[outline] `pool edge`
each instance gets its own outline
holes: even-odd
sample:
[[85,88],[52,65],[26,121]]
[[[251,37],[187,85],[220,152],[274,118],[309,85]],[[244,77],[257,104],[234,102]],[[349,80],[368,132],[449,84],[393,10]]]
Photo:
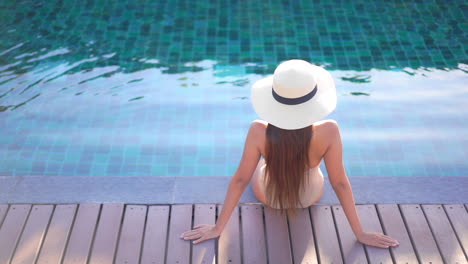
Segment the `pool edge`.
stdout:
[[[231,176],[97,176],[0,176],[0,203],[69,203],[110,202],[156,204],[199,203],[223,203]],[[379,203],[468,203],[468,194],[465,190],[468,185],[468,177],[443,176],[421,177],[350,176],[349,179],[351,183],[356,204]],[[324,195],[317,204],[335,204],[339,202],[326,176]],[[250,184],[242,195],[239,202],[244,203],[255,203],[259,202],[254,195]]]

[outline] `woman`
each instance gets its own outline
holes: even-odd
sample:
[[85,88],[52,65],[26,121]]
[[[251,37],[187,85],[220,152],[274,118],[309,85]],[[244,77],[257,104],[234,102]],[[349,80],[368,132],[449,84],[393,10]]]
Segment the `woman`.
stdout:
[[275,70],[274,75],[260,80],[253,85],[251,95],[252,103],[258,115],[266,121],[253,120],[247,135],[243,154],[238,168],[231,180],[222,210],[215,225],[199,225],[181,235],[183,239],[197,239],[193,243],[198,243],[208,239],[216,238],[220,235],[241,195],[250,182],[256,197],[265,205],[285,211],[294,218],[295,208],[311,206],[320,199],[323,193],[323,176],[318,164],[324,159],[330,182],[341,204],[352,229],[358,240],[364,244],[384,248],[399,245],[396,240],[381,233],[373,232],[366,232],[362,229],[355,205],[351,187],[345,171],[342,159],[342,143],[338,124],[333,120],[318,121],[332,112],[336,106],[336,92],[333,80],[329,72],[322,68],[301,60],[290,60],[280,64]]

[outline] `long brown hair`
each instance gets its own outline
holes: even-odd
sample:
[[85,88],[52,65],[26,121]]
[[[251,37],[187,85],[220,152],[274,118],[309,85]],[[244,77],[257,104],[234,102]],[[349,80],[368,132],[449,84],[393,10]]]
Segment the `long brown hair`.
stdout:
[[282,215],[286,211],[290,216],[295,217],[297,205],[303,206],[299,198],[300,188],[305,188],[304,179],[308,179],[304,174],[308,172],[309,158],[309,147],[313,132],[312,125],[304,128],[293,130],[288,130],[279,128],[269,123],[266,130],[265,177],[265,193],[268,204],[280,209]]

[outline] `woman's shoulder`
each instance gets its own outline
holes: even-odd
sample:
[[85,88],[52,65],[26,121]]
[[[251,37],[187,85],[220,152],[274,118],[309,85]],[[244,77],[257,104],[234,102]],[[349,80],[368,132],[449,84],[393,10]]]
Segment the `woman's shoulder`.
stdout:
[[[332,119],[324,119],[326,120],[321,120],[313,123],[313,128],[314,128],[316,132],[323,132],[323,134],[328,134],[339,129],[337,121]],[[254,130],[260,132],[264,132],[268,126],[268,122],[258,119],[257,120],[253,120],[250,127]]]
[[[325,119],[313,123],[312,129],[313,131],[312,144],[311,148],[318,152],[325,152],[328,147],[332,142],[335,137],[337,131],[339,131],[338,124],[336,120],[330,119]],[[252,141],[262,149],[264,148],[266,137],[266,130],[269,123],[263,120],[253,120],[250,126],[249,133]],[[261,152],[264,153],[264,151]]]
[[269,123],[263,120],[257,119],[255,120],[253,120],[251,124],[253,126],[259,127],[259,128],[263,127],[266,128],[268,124]]
[[329,134],[331,132],[335,131],[339,129],[337,121],[332,119],[326,119],[324,120],[318,121],[313,124],[314,127],[318,128],[324,132],[325,134]]
[[265,143],[266,129],[268,125],[269,124],[265,121],[261,120],[256,120],[252,121],[248,132],[246,144],[250,145],[254,145],[259,149],[263,156],[264,150],[263,152],[263,147]]
[[331,145],[337,137],[338,134],[340,133],[339,130],[338,122],[332,119],[325,119],[327,120],[322,120],[315,123],[314,124],[314,134],[315,142],[317,142],[325,149],[327,149],[329,145]]
[[269,123],[263,120],[254,120],[251,122],[250,129],[254,132],[264,132],[266,129]]

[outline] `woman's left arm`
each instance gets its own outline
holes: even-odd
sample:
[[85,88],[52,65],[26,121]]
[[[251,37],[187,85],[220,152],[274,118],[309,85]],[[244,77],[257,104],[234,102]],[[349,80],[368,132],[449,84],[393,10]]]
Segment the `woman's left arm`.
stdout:
[[224,202],[222,209],[217,220],[216,225],[201,225],[195,226],[193,230],[185,232],[181,235],[182,238],[187,239],[198,239],[192,243],[195,244],[209,239],[218,237],[222,232],[230,217],[242,194],[249,183],[253,173],[257,165],[261,155],[258,144],[259,140],[259,132],[261,124],[254,121],[250,127],[245,142],[243,154],[239,165],[235,173],[231,179]]

